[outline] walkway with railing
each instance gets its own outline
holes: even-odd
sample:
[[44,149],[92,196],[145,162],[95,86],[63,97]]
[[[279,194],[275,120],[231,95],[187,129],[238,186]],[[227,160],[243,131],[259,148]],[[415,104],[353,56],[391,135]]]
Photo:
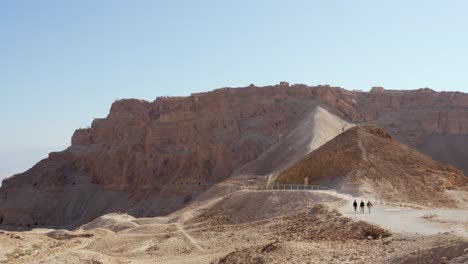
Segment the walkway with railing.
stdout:
[[314,191],[312,192],[322,193],[334,196],[342,199],[346,202],[352,200],[353,197],[351,195],[338,193],[335,190],[321,186],[315,185],[310,185],[288,184],[273,184],[268,186],[266,185],[255,185],[245,186],[241,188],[241,190],[248,191]]
[[[271,184],[253,184],[248,182],[237,180],[231,180],[228,182],[238,185],[237,191],[308,191],[325,194],[333,196],[340,198],[344,200],[343,202],[347,202],[353,199],[353,196],[336,192],[336,190],[322,186],[316,185],[292,184],[281,184],[277,183]],[[174,186],[201,187],[211,187],[221,183],[214,184],[216,183],[189,182],[182,182],[174,182],[170,185]],[[381,204],[383,200],[377,198],[377,195],[374,200],[376,204],[379,199]]]
[[288,184],[273,184],[268,186],[266,185],[256,185],[244,186],[243,189],[253,191],[312,191],[321,190],[326,191],[324,190],[329,190],[331,189],[322,186],[314,185],[308,185]]

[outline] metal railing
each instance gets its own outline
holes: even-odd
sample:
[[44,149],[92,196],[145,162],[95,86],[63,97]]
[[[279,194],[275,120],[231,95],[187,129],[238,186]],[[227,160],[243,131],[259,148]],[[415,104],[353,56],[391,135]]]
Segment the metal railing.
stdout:
[[272,184],[270,185],[256,185],[244,186],[243,189],[253,191],[306,191],[319,190],[326,191],[324,190],[329,190],[331,189],[322,186],[314,185],[309,185],[287,184]]
[[313,191],[322,192],[326,194],[341,198],[345,204],[352,199],[352,195],[339,193],[336,192],[332,189],[321,186],[315,185],[309,185],[287,184],[274,184],[270,185],[257,185],[243,186],[240,190],[249,191]]

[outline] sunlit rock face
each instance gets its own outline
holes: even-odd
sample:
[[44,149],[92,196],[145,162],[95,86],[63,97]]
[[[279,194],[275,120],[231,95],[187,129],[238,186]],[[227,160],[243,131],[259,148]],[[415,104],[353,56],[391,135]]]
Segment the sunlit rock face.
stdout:
[[291,133],[318,105],[345,121],[356,123],[377,123],[406,144],[431,152],[433,148],[427,147],[429,138],[437,135],[443,137],[468,135],[468,95],[460,93],[437,93],[427,89],[411,91],[388,91],[380,87],[368,92],[354,92],[328,85],[314,86],[281,84],[276,86],[258,87],[253,85],[243,88],[224,88],[204,93],[198,93],[185,97],[162,97],[150,102],[134,99],[127,99],[114,102],[107,117],[94,120],[89,128],[76,130],[71,140],[72,145],[62,152],[50,153],[49,157],[26,172],[4,180],[0,192],[0,215],[4,225],[63,225],[88,221],[106,212],[117,211],[126,211],[138,216],[166,214],[182,206],[204,190],[201,186],[219,182],[231,176],[233,172],[258,157],[271,146]]

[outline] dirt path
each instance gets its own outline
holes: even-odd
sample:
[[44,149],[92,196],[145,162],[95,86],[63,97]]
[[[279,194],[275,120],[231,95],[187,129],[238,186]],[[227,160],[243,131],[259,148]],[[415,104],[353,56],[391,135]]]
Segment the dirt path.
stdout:
[[346,201],[351,201],[352,197],[351,195],[338,193],[336,191],[332,190],[313,190],[309,192],[320,193],[322,193],[337,197],[342,199]]
[[362,160],[365,160],[363,161],[368,162],[368,158],[367,151],[363,145],[362,142],[361,138],[360,138],[358,134],[358,146],[362,153]]
[[[366,207],[366,213],[362,214],[354,212],[350,201],[349,203],[339,209],[345,216],[377,224],[395,233],[415,234],[426,235],[431,235],[448,232],[463,237],[468,238],[468,210],[450,210],[446,209],[426,210],[408,208],[394,207],[379,204],[375,204],[369,215]],[[358,202],[362,199],[357,198]]]
[[193,237],[188,234],[184,229],[180,223],[175,223],[175,225],[178,231],[180,231],[194,247],[203,252],[206,250],[204,249],[195,241]]

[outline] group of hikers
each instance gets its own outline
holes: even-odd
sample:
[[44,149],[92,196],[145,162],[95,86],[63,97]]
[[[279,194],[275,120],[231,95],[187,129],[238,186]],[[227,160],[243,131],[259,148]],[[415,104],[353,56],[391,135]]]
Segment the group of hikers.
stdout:
[[[360,213],[364,213],[364,210],[365,204],[363,200],[361,200],[360,205]],[[353,205],[355,214],[356,212],[357,214],[357,208],[358,204],[356,200],[354,200]],[[367,205],[369,213],[371,212],[371,207],[373,207],[372,203],[369,201],[368,200]]]

